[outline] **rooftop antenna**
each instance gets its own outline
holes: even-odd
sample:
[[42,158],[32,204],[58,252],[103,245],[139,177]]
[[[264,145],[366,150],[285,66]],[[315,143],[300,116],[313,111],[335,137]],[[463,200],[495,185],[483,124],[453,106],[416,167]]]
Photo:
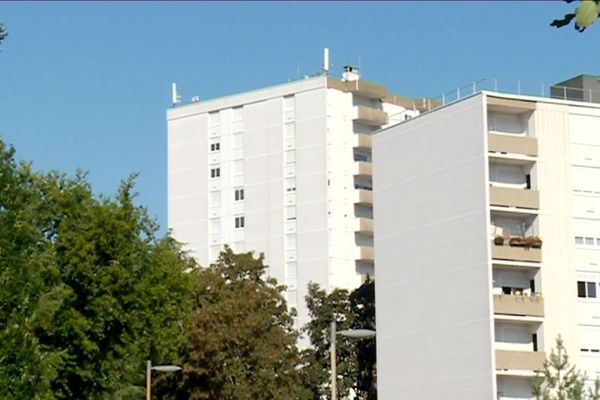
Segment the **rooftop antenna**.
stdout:
[[324,59],[323,64],[323,70],[325,75],[327,76],[329,73],[330,66],[329,63],[329,48],[324,48],[324,52],[323,55]]
[[181,96],[178,94],[177,89],[176,83],[172,83],[172,104],[173,106],[180,103],[181,101]]

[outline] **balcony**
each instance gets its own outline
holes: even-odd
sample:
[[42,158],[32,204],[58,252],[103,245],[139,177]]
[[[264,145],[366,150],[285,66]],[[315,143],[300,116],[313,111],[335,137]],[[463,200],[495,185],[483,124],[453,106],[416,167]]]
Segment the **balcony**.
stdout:
[[545,352],[523,351],[496,350],[496,370],[514,370],[537,371],[543,370],[543,365],[546,357]]
[[359,96],[376,100],[385,98],[388,94],[388,90],[385,86],[376,84],[362,80],[358,80],[356,81],[349,81],[345,82],[346,90],[350,92]]
[[373,195],[371,190],[361,189],[357,189],[354,193],[354,204],[367,205],[368,205],[372,206],[373,202]]
[[373,263],[374,259],[374,251],[373,247],[369,246],[360,246],[357,248],[356,261],[357,261],[365,263]]
[[544,309],[543,298],[538,295],[529,296],[519,295],[508,295],[502,294],[500,295],[494,295],[494,313],[497,314],[513,315],[518,316],[523,316],[544,317]]
[[355,221],[355,225],[354,230],[356,233],[360,233],[366,235],[372,236],[373,234],[373,219],[369,218],[364,218],[360,217],[362,218],[357,218]]
[[532,137],[490,133],[488,135],[488,147],[490,152],[519,154],[537,157],[538,151],[537,138]]
[[372,147],[372,136],[368,134],[355,134],[353,140],[353,146],[354,148],[358,148],[371,149]]
[[349,92],[362,97],[376,100],[383,99],[389,95],[387,88],[385,86],[373,83],[360,79],[356,81],[342,81],[334,78],[328,77],[327,82],[327,86],[330,88],[334,88],[345,92]]
[[372,164],[368,162],[360,161],[358,161],[354,163],[354,175],[365,176],[371,177],[372,175]]
[[364,125],[376,127],[380,127],[388,123],[388,116],[386,112],[376,109],[364,106],[356,106],[353,121]]
[[491,248],[492,258],[495,259],[518,261],[541,262],[541,248],[525,247],[518,247],[506,245],[495,245],[492,240]]
[[537,190],[525,189],[519,189],[503,187],[490,186],[490,204],[494,206],[499,206],[532,209],[539,209],[539,193]]

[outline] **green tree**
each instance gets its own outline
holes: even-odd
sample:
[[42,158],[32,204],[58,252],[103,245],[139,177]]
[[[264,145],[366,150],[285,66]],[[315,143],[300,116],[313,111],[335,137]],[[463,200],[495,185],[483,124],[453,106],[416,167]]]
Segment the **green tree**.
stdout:
[[193,272],[197,278],[196,301],[193,319],[188,332],[187,344],[182,350],[181,356],[184,360],[182,377],[174,379],[164,376],[161,394],[166,398],[187,399],[257,400],[286,399],[297,399],[302,397],[302,387],[298,370],[301,360],[296,345],[297,335],[293,328],[293,314],[289,312],[283,294],[285,288],[277,284],[276,279],[264,277],[265,269],[262,255],[257,258],[251,253],[236,254],[229,248],[225,248],[214,265]]
[[561,337],[556,338],[556,347],[552,349],[549,358],[545,361],[544,366],[543,374],[534,378],[534,382],[532,394],[534,395],[536,400],[600,400],[600,381],[596,380],[594,388],[586,388],[585,384],[586,378],[585,374],[578,371],[574,365],[571,365]]
[[28,164],[14,162],[14,150],[0,141],[0,281],[0,399],[93,399],[118,398],[117,393],[136,392],[136,387],[143,386],[146,358],[158,362],[175,362],[192,302],[190,276],[183,271],[195,265],[171,238],[155,238],[156,225],[144,208],[134,205],[133,178],[123,182],[115,198],[99,198],[94,195],[83,173],[72,178],[55,172],[45,174],[33,172]]
[[0,44],[5,39],[8,34],[5,29],[3,24],[1,22],[0,25]]
[[[310,390],[310,399],[316,399],[329,398],[331,389],[330,340],[330,322],[335,319],[338,330],[351,329],[375,329],[375,314],[374,281],[368,279],[365,283],[350,293],[346,290],[336,289],[329,294],[314,283],[309,284],[306,300],[311,320],[303,329],[311,342],[311,347],[303,351],[305,365],[302,371],[305,386]],[[376,347],[374,339],[354,340],[339,335],[336,340],[337,371],[338,375],[337,386],[340,397],[348,396],[351,388],[359,398],[372,400],[376,399],[375,381],[376,371]]]
[[[550,25],[559,28],[569,25],[574,18],[575,20],[574,28],[580,32],[582,32],[597,20],[600,13],[600,0],[580,0],[579,6],[576,8],[574,12],[568,13],[561,19],[555,19]],[[564,0],[568,3],[571,3],[576,0]]]

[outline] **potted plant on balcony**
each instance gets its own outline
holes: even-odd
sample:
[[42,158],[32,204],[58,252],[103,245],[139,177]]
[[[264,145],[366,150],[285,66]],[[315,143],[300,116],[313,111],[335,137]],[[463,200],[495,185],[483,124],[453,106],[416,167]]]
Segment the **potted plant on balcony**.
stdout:
[[504,245],[504,240],[503,236],[499,235],[496,235],[493,240],[494,244],[500,246]]
[[515,236],[517,237],[511,237],[509,241],[509,245],[513,247],[526,247],[527,245],[527,241],[525,237],[519,236]]
[[542,241],[539,237],[535,236],[529,236],[526,238],[527,247],[535,248],[539,249],[542,245]]

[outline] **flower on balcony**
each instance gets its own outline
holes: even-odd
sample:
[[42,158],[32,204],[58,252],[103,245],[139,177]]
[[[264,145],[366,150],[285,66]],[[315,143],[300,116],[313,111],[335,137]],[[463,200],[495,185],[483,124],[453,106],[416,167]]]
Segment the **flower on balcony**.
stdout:
[[541,248],[542,244],[542,240],[536,236],[529,236],[525,237],[523,236],[514,237],[510,238],[509,243],[510,246],[516,247],[537,248]]

